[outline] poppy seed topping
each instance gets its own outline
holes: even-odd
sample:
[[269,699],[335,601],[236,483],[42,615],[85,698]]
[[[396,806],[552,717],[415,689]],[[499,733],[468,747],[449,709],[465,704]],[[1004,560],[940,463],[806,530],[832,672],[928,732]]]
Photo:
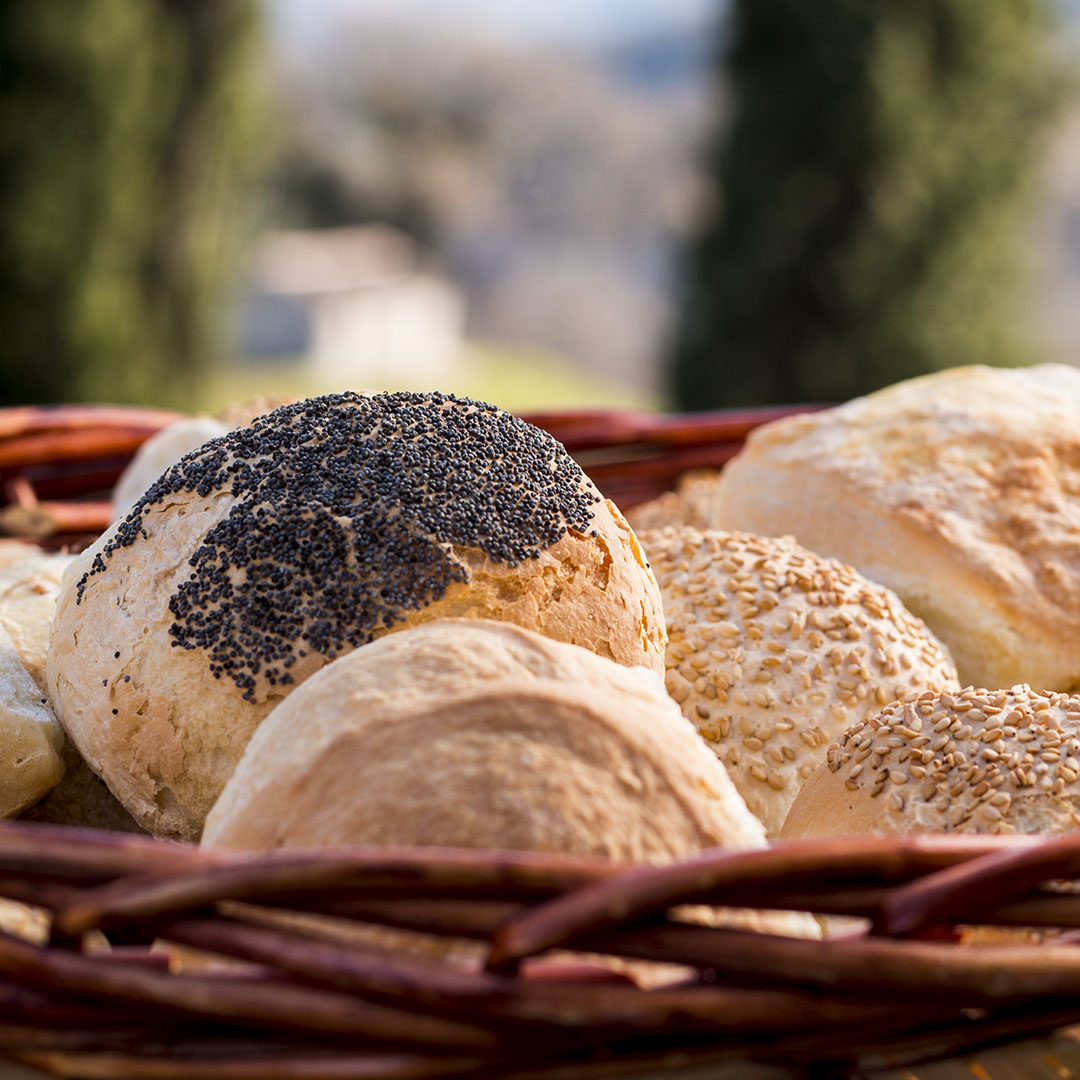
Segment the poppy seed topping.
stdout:
[[76,603],[80,603],[89,579],[105,570],[113,553],[147,539],[144,515],[179,492],[228,493],[236,500],[226,517],[208,531],[190,558],[191,575],[170,596],[172,646],[206,651],[214,678],[228,677],[251,702],[260,674],[272,685],[293,683],[290,668],[310,651],[330,657],[363,644],[444,595],[453,583],[468,581],[468,570],[451,552],[453,546],[478,549],[493,561],[513,567],[559,541],[569,531],[586,534],[594,517],[591,506],[600,499],[577,464],[551,435],[493,406],[448,395],[401,392],[368,396],[345,392],[288,405],[201,446],[164,473],[133,506],[78,583]]

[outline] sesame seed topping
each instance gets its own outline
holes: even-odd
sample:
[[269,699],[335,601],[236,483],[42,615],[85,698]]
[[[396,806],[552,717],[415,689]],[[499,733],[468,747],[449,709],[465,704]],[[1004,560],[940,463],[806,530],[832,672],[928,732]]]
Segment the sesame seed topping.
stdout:
[[[1014,802],[1009,789],[1058,797],[1068,790],[1070,799],[1080,798],[1080,729],[1076,722],[1080,695],[1039,692],[1022,684],[1002,693],[999,700],[988,703],[985,692],[970,688],[929,698],[924,695],[889,704],[880,713],[855,723],[828,749],[827,764],[848,792],[868,786],[871,799],[886,779],[901,785],[907,777],[919,782],[917,797],[940,816],[936,818],[916,809],[917,828],[1023,832],[1048,827],[1033,811],[1033,803],[1018,808],[1019,817],[1009,815]],[[937,735],[930,750],[906,723],[916,702]],[[845,771],[848,748],[857,757],[865,755],[869,776],[861,763]],[[1054,807],[1048,805],[1046,822],[1056,820]],[[863,749],[873,745],[873,757]]]

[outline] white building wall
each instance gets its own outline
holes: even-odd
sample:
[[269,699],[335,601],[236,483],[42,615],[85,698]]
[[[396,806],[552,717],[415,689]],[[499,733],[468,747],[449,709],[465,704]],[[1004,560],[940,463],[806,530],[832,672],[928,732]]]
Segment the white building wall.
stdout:
[[465,311],[463,294],[444,280],[424,275],[414,275],[352,289],[312,296],[314,331],[308,361],[320,378],[342,387],[370,385],[434,388],[449,384],[454,364],[462,352]]

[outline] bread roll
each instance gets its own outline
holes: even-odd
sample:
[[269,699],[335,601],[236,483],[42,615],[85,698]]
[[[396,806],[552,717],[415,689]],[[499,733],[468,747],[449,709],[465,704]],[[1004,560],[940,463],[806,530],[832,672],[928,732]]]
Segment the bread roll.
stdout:
[[255,849],[371,842],[412,843],[587,853],[647,861],[721,842],[740,847],[761,846],[764,836],[730,782],[650,671],[624,668],[578,647],[557,643],[517,627],[484,621],[446,620],[384,638],[335,661],[291,695],[263,722],[206,822],[205,845]]
[[64,735],[46,699],[25,668],[9,635],[0,627],[0,817],[12,817],[39,799],[58,783],[63,773],[62,751]]
[[453,616],[505,619],[627,664],[662,668],[665,637],[660,596],[631,530],[551,436],[493,407],[436,394],[341,395],[286,406],[199,449],[162,476],[121,520],[79,558],[64,582],[50,644],[47,679],[59,716],[82,754],[141,825],[158,834],[195,838],[259,722],[297,685],[335,657],[391,631],[434,619]]
[[743,451],[726,467],[719,482],[716,526],[774,535],[790,533],[808,548],[850,563],[868,577],[890,587],[950,648],[963,683],[1002,688],[1021,682],[1063,691],[1080,686],[1080,370],[1056,364],[1024,369],[958,368],[905,382],[831,410],[782,419],[752,432]]
[[879,714],[854,725],[829,748],[826,762],[815,771],[794,800],[781,834],[786,839],[862,833],[893,834],[927,831],[1060,834],[1080,828],[1080,696],[1034,691],[1021,684],[1009,690],[977,690],[969,687],[959,692],[926,693],[889,705]]
[[666,681],[668,691],[726,767],[741,795],[770,836],[776,836],[801,784],[824,758],[828,744],[849,725],[914,690],[960,687],[949,653],[889,590],[868,581],[850,567],[805,550],[788,537],[773,539],[743,534],[675,528],[640,535],[661,590],[669,636]]
[[[67,554],[49,554],[31,547],[21,559],[0,567],[0,627],[7,631],[23,665],[40,690],[46,690],[45,670],[48,641],[63,572],[75,557]],[[125,831],[139,831],[138,827],[100,779],[94,775],[70,742],[64,737],[61,752],[63,778],[43,797],[19,816],[31,820]]]
[[[741,849],[763,846],[765,837],[722,768],[665,693],[660,679],[649,670],[626,668],[588,652],[510,625],[481,621],[443,621],[381,639],[332,663],[283,702],[262,724],[206,822],[203,846],[256,849],[378,843],[561,852],[644,862],[665,862],[717,844]],[[803,925],[785,915],[759,917],[775,928]]]
[[75,556],[67,554],[52,554],[34,549],[23,558],[0,567],[0,624],[10,637],[25,668],[40,688],[45,689],[45,670],[49,634],[63,573]]

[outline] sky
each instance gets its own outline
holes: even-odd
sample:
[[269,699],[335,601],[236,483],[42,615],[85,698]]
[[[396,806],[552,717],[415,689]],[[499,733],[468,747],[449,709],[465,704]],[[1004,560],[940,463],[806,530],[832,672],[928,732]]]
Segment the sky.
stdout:
[[293,38],[316,39],[324,29],[352,16],[410,21],[425,20],[471,26],[511,39],[587,45],[611,43],[672,26],[707,25],[723,0],[268,0],[273,21],[278,30]]

